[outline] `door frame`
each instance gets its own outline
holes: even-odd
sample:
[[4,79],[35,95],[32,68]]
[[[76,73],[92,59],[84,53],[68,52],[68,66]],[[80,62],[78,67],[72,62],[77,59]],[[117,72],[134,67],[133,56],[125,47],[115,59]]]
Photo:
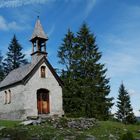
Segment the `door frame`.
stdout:
[[49,114],[50,112],[50,105],[49,94],[49,90],[47,89],[40,88],[42,89],[38,89],[36,94],[37,98],[37,108],[38,114]]

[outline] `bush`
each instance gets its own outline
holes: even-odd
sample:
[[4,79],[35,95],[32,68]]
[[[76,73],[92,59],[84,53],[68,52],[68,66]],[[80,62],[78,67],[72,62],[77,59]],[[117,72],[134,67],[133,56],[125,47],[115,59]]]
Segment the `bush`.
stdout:
[[120,140],[134,140],[133,134],[129,131],[126,132],[126,133],[122,135]]
[[26,140],[30,139],[29,138],[28,130],[27,129],[15,128],[6,128],[1,131],[0,132],[1,133],[0,137],[7,138],[7,137],[13,140],[24,140],[22,139]]

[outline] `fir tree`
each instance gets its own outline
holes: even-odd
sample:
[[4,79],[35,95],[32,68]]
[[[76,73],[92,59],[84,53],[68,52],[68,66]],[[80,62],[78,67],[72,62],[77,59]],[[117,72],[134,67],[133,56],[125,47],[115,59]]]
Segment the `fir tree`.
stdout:
[[125,86],[122,84],[121,84],[119,89],[119,93],[118,97],[117,106],[118,109],[116,113],[116,116],[118,120],[126,124],[130,123],[134,123],[136,122],[136,118],[133,112],[133,110],[131,106],[130,97],[126,89],[125,90]]
[[9,45],[7,55],[6,53],[6,58],[4,60],[4,70],[6,75],[12,70],[19,67],[20,65],[28,63],[26,62],[28,61],[24,58],[25,56],[26,55],[22,53],[22,48],[17,39],[16,38],[15,34],[12,39],[10,44]]
[[113,104],[112,103],[112,98],[106,97],[108,96],[110,91],[109,80],[106,76],[107,69],[105,69],[105,66],[99,62],[102,56],[101,52],[99,52],[99,49],[97,45],[96,46],[96,41],[95,37],[90,31],[86,24],[83,24],[80,30],[77,34],[76,43],[77,51],[80,53],[76,53],[76,63],[77,61],[76,68],[79,73],[77,77],[79,82],[80,89],[83,100],[85,112],[85,116],[90,117],[94,117],[100,119],[108,119],[110,113],[110,109]]
[[[63,74],[62,76],[65,84],[64,93],[64,100],[67,99],[66,98],[70,100],[64,101],[65,105],[64,103],[64,108],[67,108],[66,113],[75,114],[78,116],[95,117],[99,119],[106,119],[109,117],[110,109],[113,104],[112,103],[112,98],[107,97],[110,91],[109,81],[110,80],[106,78],[106,73],[107,69],[104,68],[104,64],[102,64],[99,62],[101,58],[102,54],[98,51],[98,48],[95,42],[95,38],[93,34],[91,33],[90,33],[89,29],[86,24],[82,24],[84,25],[81,27],[79,32],[78,32],[76,37],[73,36],[73,33],[71,33],[71,38],[69,38],[70,32],[68,32],[68,33],[64,39],[63,43],[59,50],[59,55],[60,61],[67,68],[65,72],[63,70]],[[66,103],[68,107],[65,107]],[[70,63],[65,63],[68,62]]]
[[[79,100],[75,93],[76,81],[74,80],[74,76],[72,67],[73,59],[73,55],[75,47],[75,37],[73,33],[69,29],[63,40],[63,42],[59,48],[58,55],[58,56],[60,59],[59,64],[60,62],[63,66],[64,64],[64,69],[62,71],[61,77],[65,85],[63,89],[63,103],[64,109],[67,114],[75,114],[75,111],[77,114],[78,106],[75,104],[79,104],[79,107],[81,107],[80,103],[77,101]],[[72,112],[74,113],[71,113]]]
[[4,72],[2,60],[3,60],[3,56],[1,55],[1,51],[0,53],[0,81],[2,81],[4,77]]

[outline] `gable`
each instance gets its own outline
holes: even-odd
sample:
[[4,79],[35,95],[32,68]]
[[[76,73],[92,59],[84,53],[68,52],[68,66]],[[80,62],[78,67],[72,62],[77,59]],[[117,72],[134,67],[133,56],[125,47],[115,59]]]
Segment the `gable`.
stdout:
[[23,83],[26,84],[35,73],[40,67],[43,63],[46,65],[46,66],[50,71],[61,87],[62,86],[64,85],[62,80],[60,78],[55,71],[52,66],[46,58],[47,57],[43,57],[43,59],[41,59],[41,61],[33,68],[35,69],[31,69],[33,70],[23,79]]
[[62,81],[57,74],[49,62],[44,55],[43,57],[41,57],[38,59],[37,59],[36,63],[30,64],[28,64],[24,66],[14,70],[9,73],[6,77],[0,84],[0,90],[7,88],[10,86],[14,86],[18,84],[26,84],[34,74],[39,68],[43,62],[44,62],[55,78],[61,87],[62,85],[63,87],[63,83]]

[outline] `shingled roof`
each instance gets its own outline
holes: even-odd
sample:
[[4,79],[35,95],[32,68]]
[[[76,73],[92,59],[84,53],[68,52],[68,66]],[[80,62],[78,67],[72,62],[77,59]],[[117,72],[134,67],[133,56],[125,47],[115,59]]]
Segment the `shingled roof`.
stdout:
[[47,57],[41,56],[39,56],[34,63],[27,64],[16,69],[15,69],[8,74],[5,78],[0,84],[0,90],[1,90],[10,86],[13,85],[20,83],[24,84],[24,83],[28,81],[32,75],[32,72],[36,70],[34,69],[38,66],[39,66],[40,63],[45,62],[46,62],[46,64],[56,79],[60,85],[63,85],[63,83],[59,77],[56,73],[55,71],[49,62],[46,58]]
[[45,34],[45,33],[43,29],[40,21],[39,18],[38,18],[36,22],[35,26],[31,39],[32,40],[37,37],[47,40],[48,38]]

